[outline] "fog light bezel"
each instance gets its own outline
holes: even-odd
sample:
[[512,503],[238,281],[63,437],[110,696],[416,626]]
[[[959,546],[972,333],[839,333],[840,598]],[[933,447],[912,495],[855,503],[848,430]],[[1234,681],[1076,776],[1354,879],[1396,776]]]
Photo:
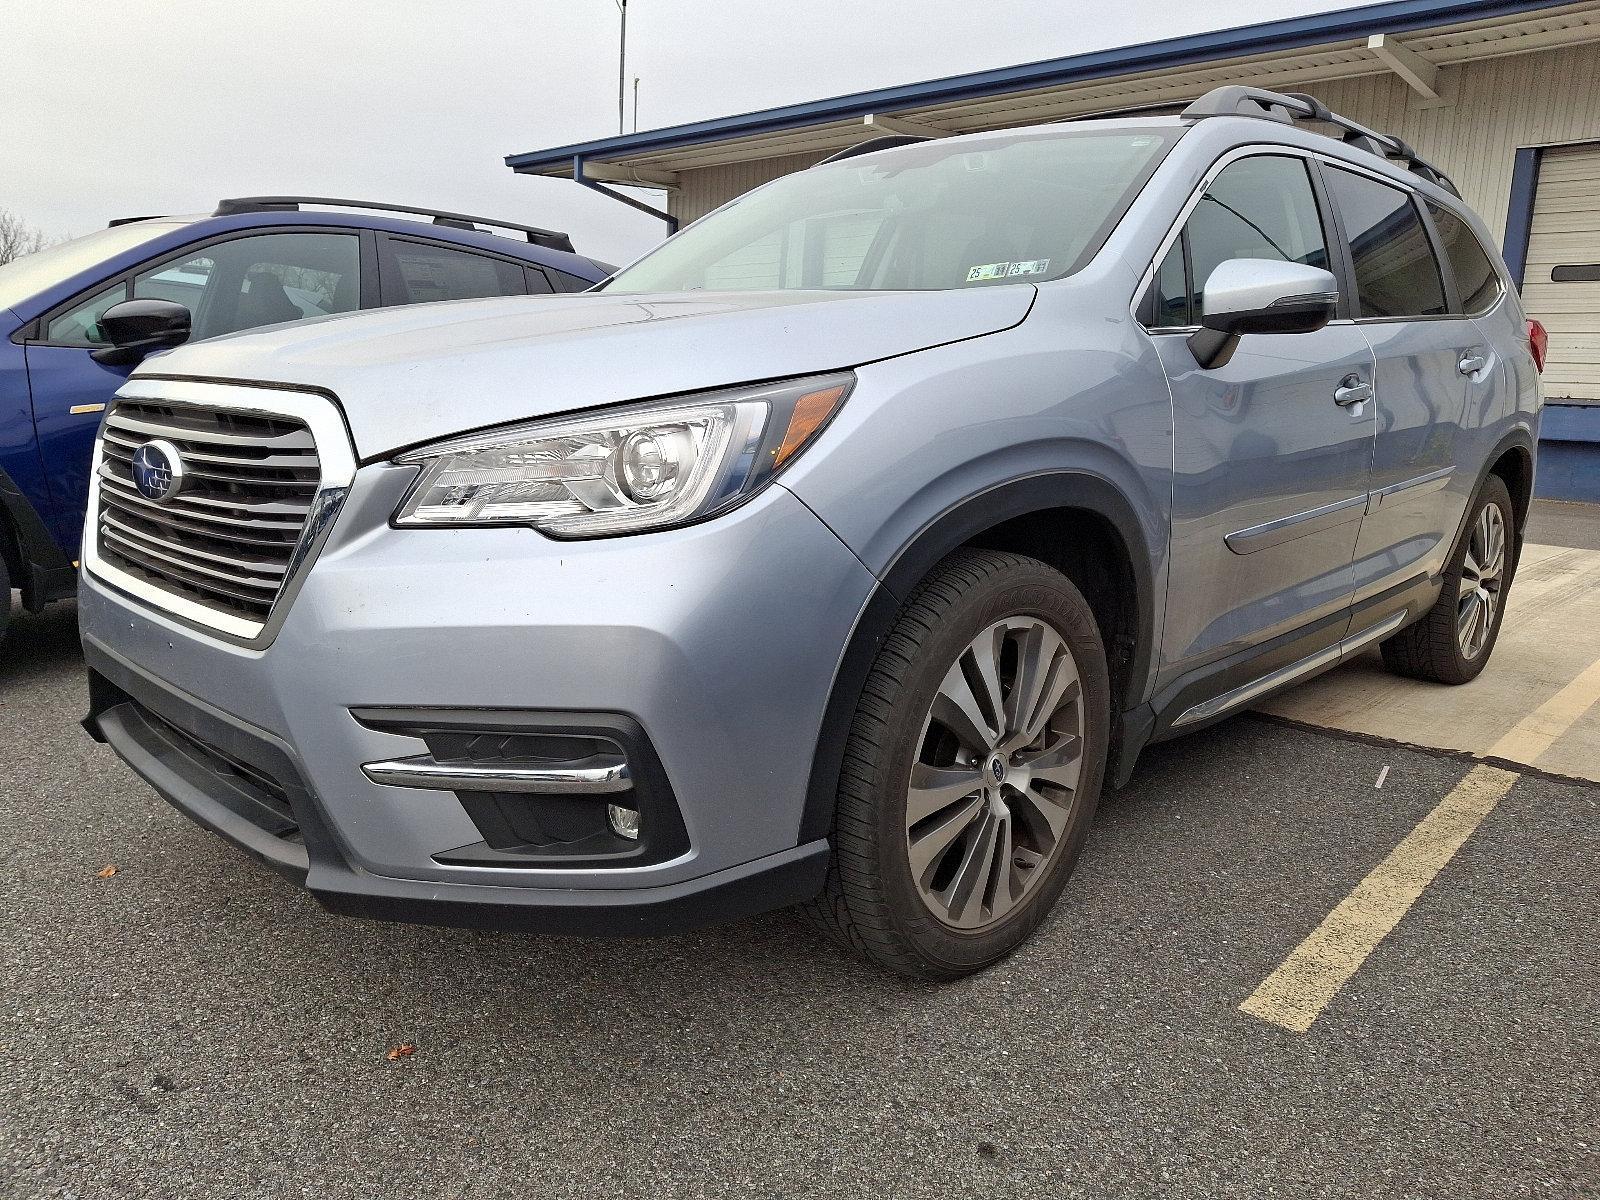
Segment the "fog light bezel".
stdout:
[[[482,836],[482,841],[434,852],[432,859],[443,866],[562,869],[618,869],[659,864],[689,853],[690,843],[683,816],[664,768],[643,726],[625,713],[487,708],[460,709],[371,706],[350,709],[352,716],[366,728],[420,740],[435,757],[463,746],[463,735],[561,740],[586,739],[614,744],[625,758],[631,787],[626,790],[568,796],[464,790],[451,792]],[[504,816],[505,804],[539,804],[541,799],[594,804],[605,836],[572,843],[517,844]],[[639,838],[631,840],[613,830],[606,807],[619,801],[639,812]]]

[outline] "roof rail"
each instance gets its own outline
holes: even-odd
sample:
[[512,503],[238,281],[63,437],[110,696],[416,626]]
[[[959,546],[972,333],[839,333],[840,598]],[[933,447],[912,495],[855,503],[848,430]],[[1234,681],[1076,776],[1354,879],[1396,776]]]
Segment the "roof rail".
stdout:
[[474,216],[435,209],[335,198],[300,196],[257,196],[221,200],[212,215],[221,216],[267,212],[300,211],[302,204],[398,213],[406,215],[431,217],[436,225],[462,229],[473,229],[480,224],[515,231],[524,235],[529,243],[551,249],[575,253],[569,234],[492,218]]
[[860,142],[837,152],[819,161],[816,165],[823,165],[865,154],[911,144],[933,140],[926,135],[903,134],[889,134]]
[[1340,130],[1340,139],[1343,143],[1386,159],[1397,159],[1413,173],[1459,197],[1460,193],[1448,176],[1417,154],[1415,150],[1398,137],[1380,133],[1332,111],[1309,94],[1293,92],[1281,93],[1243,85],[1227,85],[1211,90],[1183,109],[1182,118],[1193,119],[1220,116],[1246,116],[1292,124],[1298,119],[1332,124]]

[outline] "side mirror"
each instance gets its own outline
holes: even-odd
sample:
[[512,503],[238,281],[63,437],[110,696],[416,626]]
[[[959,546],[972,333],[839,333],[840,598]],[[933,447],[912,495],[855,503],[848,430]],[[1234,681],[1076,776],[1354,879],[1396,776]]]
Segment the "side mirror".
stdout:
[[1271,259],[1229,259],[1216,267],[1205,282],[1202,295],[1201,328],[1187,340],[1198,364],[1206,369],[1227,364],[1242,334],[1284,334],[1316,332],[1335,316],[1338,298],[1337,282],[1329,270]]
[[167,300],[148,298],[122,301],[106,309],[97,322],[107,344],[90,352],[95,361],[110,365],[119,365],[137,362],[149,353],[181,344],[189,338],[191,331],[191,314],[186,306]]

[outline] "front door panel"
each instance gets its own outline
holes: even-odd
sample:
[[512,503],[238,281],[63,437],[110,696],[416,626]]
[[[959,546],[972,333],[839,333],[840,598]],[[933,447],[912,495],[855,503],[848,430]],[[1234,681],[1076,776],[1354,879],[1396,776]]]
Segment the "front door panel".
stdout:
[[53,500],[52,528],[61,546],[71,548],[70,557],[76,559],[90,482],[89,475],[94,441],[104,408],[132,370],[132,366],[106,366],[92,360],[89,348],[27,344],[26,356],[40,455]]
[[1352,561],[1366,501],[1375,423],[1372,402],[1345,407],[1335,401],[1335,392],[1353,375],[1370,383],[1374,363],[1367,341],[1353,324],[1335,324],[1313,334],[1245,336],[1229,363],[1207,371],[1198,368],[1183,336],[1165,335],[1155,338],[1173,391],[1175,451],[1172,562],[1163,648],[1164,676],[1169,679],[1349,607],[1353,580]]

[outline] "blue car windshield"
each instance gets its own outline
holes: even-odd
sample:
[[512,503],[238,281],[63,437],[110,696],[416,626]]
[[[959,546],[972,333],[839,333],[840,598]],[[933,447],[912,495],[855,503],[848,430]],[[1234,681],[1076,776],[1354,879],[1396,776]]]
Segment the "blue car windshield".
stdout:
[[863,290],[937,290],[1039,282],[1071,274],[1092,257],[1182,130],[1153,124],[1141,127],[1036,130],[979,139],[933,140],[867,154],[797,172],[741,197],[683,231],[605,284],[605,291],[621,293],[814,289]]
[[106,228],[26,255],[0,266],[0,309],[13,308],[48,288],[114,257],[181,227],[184,222],[170,221],[142,221]]

